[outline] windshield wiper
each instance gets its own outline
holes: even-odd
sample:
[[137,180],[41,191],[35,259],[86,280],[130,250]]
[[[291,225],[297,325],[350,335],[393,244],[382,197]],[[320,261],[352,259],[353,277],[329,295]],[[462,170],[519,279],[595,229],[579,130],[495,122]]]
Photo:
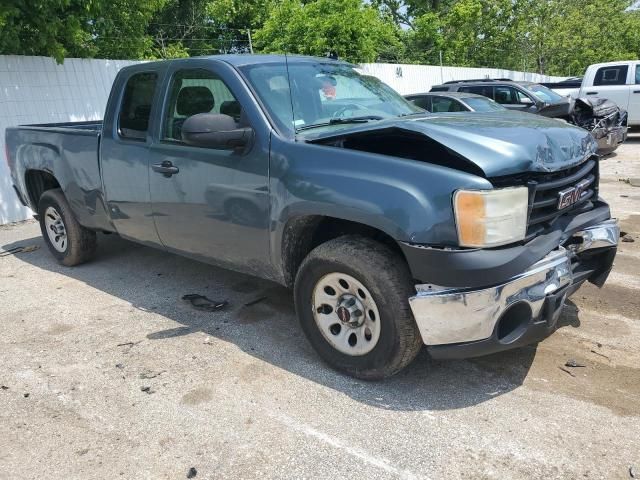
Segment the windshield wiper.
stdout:
[[365,116],[352,117],[344,118],[335,118],[331,119],[327,122],[309,125],[302,126],[296,129],[299,131],[322,127],[327,126],[340,124],[361,123],[366,123],[373,120],[382,120],[384,117],[377,115],[367,115]]

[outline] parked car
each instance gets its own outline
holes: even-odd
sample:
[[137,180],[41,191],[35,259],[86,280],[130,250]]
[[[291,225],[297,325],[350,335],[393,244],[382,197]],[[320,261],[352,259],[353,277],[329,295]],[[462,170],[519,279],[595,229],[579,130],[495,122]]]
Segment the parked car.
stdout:
[[506,110],[505,107],[486,97],[470,93],[458,92],[436,92],[432,93],[422,93],[406,95],[405,98],[417,106],[433,113],[474,111],[479,112],[497,112]]
[[140,243],[274,281],[292,288],[298,319],[311,345],[330,366],[357,377],[371,379],[393,375],[411,362],[424,343],[435,358],[461,358],[491,353],[538,341],[553,332],[566,299],[587,280],[601,287],[609,275],[620,232],[606,202],[598,196],[598,160],[595,141],[586,131],[556,120],[533,116],[427,114],[375,79],[359,75],[349,63],[305,57],[229,55],[144,63],[122,68],[115,79],[103,121],[20,126],[6,129],[7,161],[19,201],[36,211],[43,237],[52,255],[63,265],[75,266],[94,258],[98,232],[110,232]]
[[[530,82],[518,82],[505,79],[496,80],[490,79],[472,80],[454,81],[432,87],[431,92],[458,92],[479,94],[492,99],[511,110],[533,113],[549,117],[562,119],[586,129],[591,132],[598,142],[598,154],[603,155],[608,155],[627,139],[627,113],[610,102],[602,109],[604,99],[593,100],[588,98],[571,99],[563,96],[542,85]],[[576,105],[579,111],[575,111]]]

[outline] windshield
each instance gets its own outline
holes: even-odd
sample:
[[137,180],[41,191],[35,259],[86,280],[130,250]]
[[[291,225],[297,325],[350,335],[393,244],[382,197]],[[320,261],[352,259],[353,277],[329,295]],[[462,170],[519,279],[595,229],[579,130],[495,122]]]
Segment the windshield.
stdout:
[[424,112],[423,110],[409,103],[396,92],[375,77],[362,75],[346,64],[300,62],[290,61],[288,65],[289,79],[287,75],[287,67],[284,62],[280,64],[254,65],[241,67],[241,71],[245,74],[254,90],[271,117],[281,129],[290,133],[342,123],[364,122]]
[[556,103],[567,100],[566,98],[560,95],[548,88],[544,86],[536,84],[528,85],[527,89],[533,93],[536,97],[546,103]]
[[506,110],[506,108],[492,100],[484,97],[467,97],[462,99],[473,111],[480,112],[486,112],[501,111]]

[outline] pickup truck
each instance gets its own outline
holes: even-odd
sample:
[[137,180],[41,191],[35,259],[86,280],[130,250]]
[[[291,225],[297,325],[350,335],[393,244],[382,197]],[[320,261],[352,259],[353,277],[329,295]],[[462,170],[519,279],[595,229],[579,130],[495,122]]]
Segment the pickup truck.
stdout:
[[621,108],[628,112],[628,126],[640,126],[640,61],[621,61],[595,64],[588,66],[582,81],[578,96],[595,96],[611,100]]
[[110,232],[140,243],[278,282],[292,288],[297,315],[310,344],[330,366],[359,378],[376,379],[392,375],[410,363],[424,344],[435,358],[463,358],[501,351],[541,340],[553,332],[566,299],[587,280],[599,286],[605,282],[615,255],[620,230],[607,205],[598,195],[598,159],[595,140],[585,130],[541,116],[499,113],[430,114],[411,104],[375,78],[359,75],[352,64],[329,59],[272,55],[228,55],[145,63],[123,68],[115,79],[102,122],[68,123],[23,126],[6,129],[7,159],[18,198],[37,213],[44,239],[55,259],[69,267],[90,260],[96,252],[97,233]]

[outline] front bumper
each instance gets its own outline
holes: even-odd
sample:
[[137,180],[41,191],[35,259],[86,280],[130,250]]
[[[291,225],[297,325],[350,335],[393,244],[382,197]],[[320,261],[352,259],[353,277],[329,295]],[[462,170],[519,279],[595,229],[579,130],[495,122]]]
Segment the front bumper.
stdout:
[[424,343],[429,346],[432,356],[439,358],[462,358],[492,353],[541,340],[555,330],[557,320],[567,297],[572,294],[586,279],[602,286],[612,266],[619,237],[619,229],[616,220],[607,220],[575,232],[563,245],[552,251],[525,271],[493,286],[482,288],[448,288],[431,285],[416,285],[417,295],[408,299]]
[[607,128],[598,128],[591,132],[592,134],[597,141],[598,145],[597,153],[602,156],[608,155],[617,149],[619,145],[625,142],[627,138],[628,130],[628,126],[617,126],[619,127]]

